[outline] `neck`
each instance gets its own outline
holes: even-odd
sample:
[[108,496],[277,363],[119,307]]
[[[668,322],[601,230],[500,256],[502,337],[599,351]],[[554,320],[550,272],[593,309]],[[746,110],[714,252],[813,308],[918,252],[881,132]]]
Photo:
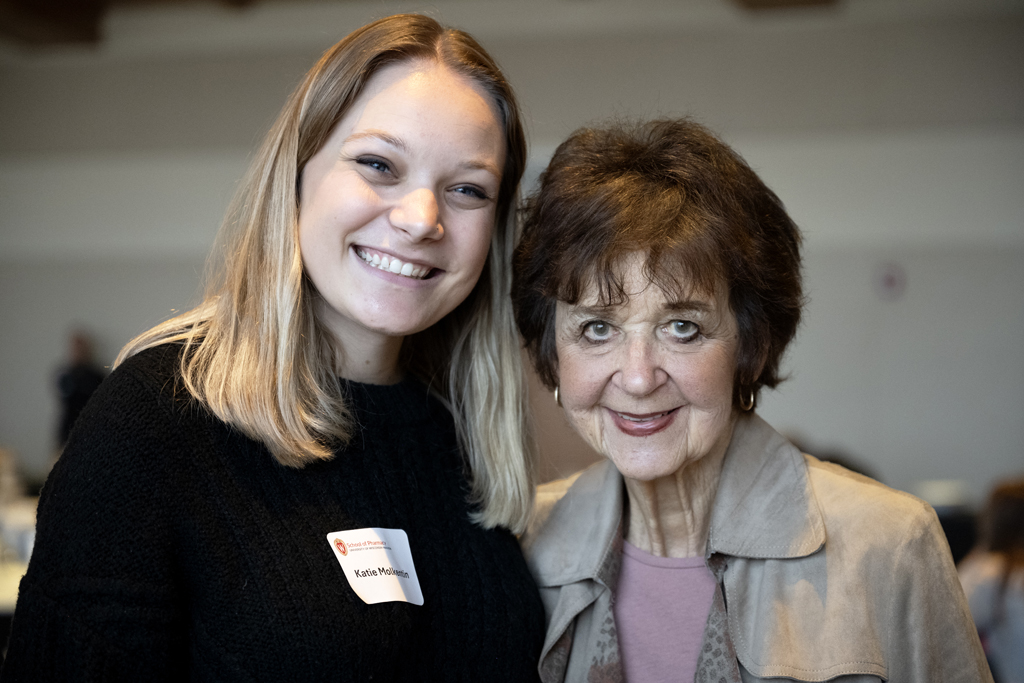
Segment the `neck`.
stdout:
[[398,361],[402,338],[394,338],[394,343],[381,344],[378,348],[368,349],[364,347],[354,348],[349,344],[335,351],[337,374],[344,379],[362,383],[384,385],[394,384],[402,380],[402,376]]
[[394,384],[402,380],[402,374],[399,364],[399,357],[404,337],[387,335],[353,325],[341,326],[331,326],[328,322],[327,326],[331,331],[333,338],[335,373],[346,380],[363,383],[383,385]]
[[625,478],[628,505],[626,541],[638,548],[656,556],[677,558],[701,556],[705,552],[714,502],[728,441],[719,448],[695,462],[685,465],[673,474],[650,481],[642,481]]

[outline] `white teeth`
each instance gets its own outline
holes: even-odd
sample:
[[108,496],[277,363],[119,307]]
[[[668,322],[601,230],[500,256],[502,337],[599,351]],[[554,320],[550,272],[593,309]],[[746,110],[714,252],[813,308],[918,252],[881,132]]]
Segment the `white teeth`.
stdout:
[[672,411],[667,411],[660,414],[641,418],[629,416],[621,413],[617,413],[620,417],[628,421],[640,423],[641,422],[645,422],[657,419],[662,417],[666,415]]
[[376,254],[371,255],[360,249],[356,249],[357,255],[367,263],[379,269],[396,274],[416,279],[423,279],[429,272],[431,268],[416,266],[410,263],[405,263],[396,258],[385,256],[382,257]]

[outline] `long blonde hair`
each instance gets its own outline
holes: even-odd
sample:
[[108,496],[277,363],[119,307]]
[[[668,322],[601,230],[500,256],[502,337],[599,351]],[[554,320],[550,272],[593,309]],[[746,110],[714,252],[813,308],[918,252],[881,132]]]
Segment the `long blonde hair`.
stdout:
[[526,157],[525,139],[515,96],[492,58],[467,33],[442,27],[433,19],[419,15],[394,15],[359,28],[326,52],[291,96],[252,163],[229,210],[213,253],[223,259],[212,267],[206,297],[200,305],[141,334],[123,348],[115,364],[147,348],[173,342],[184,344],[179,367],[183,388],[220,419],[264,444],[280,463],[293,467],[332,457],[336,446],[350,438],[352,419],[334,372],[333,338],[313,312],[318,293],[304,274],[298,244],[298,185],[304,165],[318,151],[374,73],[386,65],[416,59],[431,59],[473,80],[492,96],[503,119],[507,155],[497,202],[496,227],[483,273],[469,297],[436,325],[405,340],[400,361],[405,371],[423,380],[445,400],[452,411],[471,474],[473,502],[479,505],[476,521],[487,528],[501,525],[521,532],[532,506],[533,455],[518,340],[509,296],[516,196]]

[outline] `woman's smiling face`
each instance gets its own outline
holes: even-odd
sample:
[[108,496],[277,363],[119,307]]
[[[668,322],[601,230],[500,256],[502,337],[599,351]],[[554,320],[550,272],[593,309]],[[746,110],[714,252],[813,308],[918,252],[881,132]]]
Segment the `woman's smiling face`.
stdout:
[[643,275],[643,257],[634,254],[624,260],[623,271],[627,300],[618,305],[602,306],[594,286],[577,305],[558,301],[555,324],[560,398],[571,424],[595,450],[612,460],[623,476],[647,482],[668,475],[709,455],[722,455],[729,444],[734,420],[732,400],[738,345],[737,325],[723,286],[712,295],[690,292],[676,301]]
[[323,299],[317,313],[346,349],[386,337],[403,337],[430,327],[464,300],[476,285],[485,263],[494,227],[497,200],[505,157],[503,125],[491,97],[469,79],[431,61],[410,61],[384,67],[369,80],[365,89],[302,171],[299,216],[299,241],[304,270]]

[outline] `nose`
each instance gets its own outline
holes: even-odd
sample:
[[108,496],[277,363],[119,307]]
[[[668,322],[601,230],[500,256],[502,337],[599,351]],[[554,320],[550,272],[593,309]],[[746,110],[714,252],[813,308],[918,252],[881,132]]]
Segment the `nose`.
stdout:
[[639,398],[650,395],[668,380],[668,375],[661,365],[660,358],[654,343],[646,339],[636,338],[628,341],[623,350],[624,354],[618,375],[618,382],[622,390],[628,394]]
[[439,210],[436,195],[428,188],[418,188],[404,195],[392,209],[389,216],[391,224],[398,229],[406,233],[415,241],[440,239],[443,235],[444,230],[439,221]]

